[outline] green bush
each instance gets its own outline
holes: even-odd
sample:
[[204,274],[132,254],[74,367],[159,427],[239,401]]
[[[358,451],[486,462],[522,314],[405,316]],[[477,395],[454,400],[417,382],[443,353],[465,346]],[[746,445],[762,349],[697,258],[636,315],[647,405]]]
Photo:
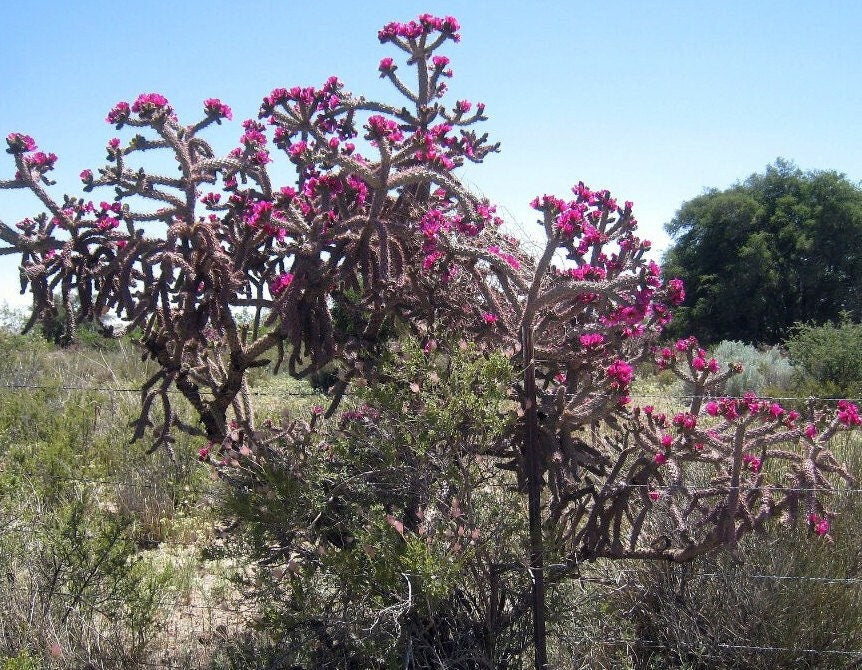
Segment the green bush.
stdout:
[[188,513],[200,498],[205,472],[197,462],[195,447],[187,440],[177,441],[172,457],[162,451],[149,455],[144,444],[129,445],[129,421],[135,417],[140,395],[109,390],[139,386],[146,375],[146,365],[129,357],[121,340],[114,349],[79,347],[74,351],[60,349],[37,335],[16,335],[0,328],[0,387],[0,501],[0,668],[139,668],[157,646],[166,644],[159,630],[168,614],[164,603],[176,591],[171,569],[141,550],[167,540]]
[[[258,569],[242,587],[261,610],[261,632],[223,662],[226,667],[246,667],[244,658],[269,658],[283,666],[376,668],[403,666],[403,658],[412,657],[411,667],[462,667],[454,659],[469,657],[487,659],[488,667],[503,667],[501,659],[521,658],[529,624],[522,596],[530,593],[529,575],[519,564],[525,550],[524,500],[512,492],[513,478],[482,459],[494,446],[507,420],[506,394],[513,372],[505,357],[485,354],[464,343],[427,353],[411,340],[391,344],[383,357],[381,382],[356,391],[341,417],[289,422],[279,440],[221,470],[227,484],[224,510],[238,519],[232,550],[247,555]],[[501,599],[500,612],[478,605],[491,595]]]
[[4,523],[0,535],[0,571],[5,577],[0,583],[0,653],[8,656],[7,667],[27,667],[28,658],[41,658],[47,667],[128,667],[146,657],[161,619],[161,597],[166,587],[167,573],[153,570],[140,558],[130,527],[133,521],[101,508],[89,485],[68,485],[48,499],[4,475],[0,483],[0,517]]
[[838,324],[829,323],[819,326],[809,324],[797,325],[785,344],[792,360],[800,370],[797,380],[799,394],[822,397],[859,398],[862,394],[862,324],[853,323],[845,319]]

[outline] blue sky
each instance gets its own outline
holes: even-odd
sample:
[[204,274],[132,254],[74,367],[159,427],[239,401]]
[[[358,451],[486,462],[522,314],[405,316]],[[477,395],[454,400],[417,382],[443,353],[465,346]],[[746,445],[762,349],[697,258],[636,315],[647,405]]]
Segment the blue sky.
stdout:
[[[580,179],[594,188],[608,188],[621,200],[633,200],[644,238],[652,239],[659,253],[669,243],[661,228],[684,202],[710,187],[724,188],[783,156],[804,169],[835,169],[858,183],[862,178],[862,7],[858,1],[685,0],[609,2],[590,1],[398,2],[185,1],[146,3],[83,1],[74,5],[57,0],[39,3],[9,2],[0,5],[0,135],[15,131],[33,135],[41,149],[59,154],[54,192],[78,194],[80,170],[102,164],[105,141],[117,133],[103,119],[114,103],[151,91],[166,95],[184,122],[197,120],[204,98],[218,97],[234,108],[234,121],[213,143],[226,151],[242,133],[238,122],[256,115],[261,98],[276,86],[317,85],[336,73],[354,93],[394,99],[394,93],[376,76],[379,58],[393,53],[377,41],[376,31],[389,20],[407,20],[425,11],[459,18],[463,41],[442,51],[453,60],[452,98],[486,102],[488,133],[502,144],[502,152],[464,174],[467,182],[499,205],[516,229],[536,229],[528,201],[539,193],[565,194]],[[0,219],[11,224],[39,210],[33,197],[0,190]],[[0,256],[0,299],[18,304],[16,259]],[[11,160],[0,164],[1,178],[12,177]]]

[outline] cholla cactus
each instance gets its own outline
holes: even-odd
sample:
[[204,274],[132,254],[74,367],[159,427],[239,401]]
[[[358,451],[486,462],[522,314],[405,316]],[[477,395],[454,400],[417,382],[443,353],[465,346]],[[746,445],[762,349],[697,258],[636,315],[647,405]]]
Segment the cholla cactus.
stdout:
[[[658,367],[670,369],[695,389],[688,409],[669,417],[650,406],[634,409],[621,432],[603,440],[602,457],[591,471],[603,478],[601,487],[572,482],[565,495],[551,495],[551,516],[562,521],[561,540],[582,557],[662,558],[681,562],[720,546],[733,547],[744,534],[761,528],[773,517],[792,522],[803,512],[813,532],[828,539],[832,514],[825,508],[825,499],[834,489],[834,480],[853,485],[856,481],[828,449],[829,440],[839,431],[851,430],[862,424],[856,405],[841,400],[833,417],[812,409],[806,418],[774,401],[759,399],[752,392],[741,398],[712,396],[729,377],[742,371],[736,364],[721,372],[716,360],[708,356],[691,337],[655,352]],[[666,533],[655,534],[661,526]]]
[[[413,90],[398,78],[393,59],[385,59],[380,69],[407,99],[407,106],[384,105],[350,95],[334,76],[319,88],[277,89],[263,100],[259,121],[247,120],[238,147],[219,159],[201,135],[205,127],[231,117],[231,109],[215,98],[205,101],[203,121],[182,126],[165,96],[153,92],[114,106],[106,118],[118,128],[141,129],[125,146],[117,137],[107,142],[108,166],[80,173],[85,192],[112,186],[116,195],[111,203],[68,197],[59,203],[45,189],[56,156],[37,153],[33,139],[15,132],[6,139],[18,172],[0,187],[30,189],[49,212],[18,224],[19,233],[4,225],[0,235],[22,253],[22,279],[34,296],[34,320],[53,312],[53,294],[58,288],[70,316],[67,337],[72,337],[77,321],[99,319],[110,313],[124,322],[124,329],[143,328],[143,344],[162,369],[148,382],[136,437],[144,435],[153,402],[161,401],[166,419],[157,429],[157,444],[170,442],[171,429],[180,426],[167,391],[175,385],[197,410],[209,440],[222,441],[230,407],[241,424],[251,425],[251,411],[244,390],[246,369],[269,363],[262,356],[276,347],[279,366],[287,350],[290,372],[301,377],[337,357],[352,364],[363,342],[374,339],[385,319],[394,315],[415,327],[431,328],[438,319],[461,326],[469,316],[452,308],[483,301],[465,278],[502,276],[510,267],[486,250],[498,242],[494,209],[465,190],[451,172],[465,160],[479,161],[496,147],[466,128],[483,119],[483,106],[460,101],[448,109],[442,103],[447,59],[433,53],[447,41],[458,39],[457,21],[426,16],[418,23],[388,25],[379,35],[406,52],[418,78]],[[179,176],[164,176],[130,164],[141,151],[169,152],[179,165]],[[273,146],[295,165],[298,180],[290,186],[273,187],[268,170]],[[362,311],[367,326],[360,335],[337,332],[331,317],[335,307]],[[239,328],[232,311],[243,306],[257,311],[253,329]],[[498,268],[471,269],[484,255]],[[260,329],[262,314],[268,313],[265,334]],[[81,307],[72,310],[74,292]]]
[[[648,408],[630,410],[629,390],[635,371],[684,294],[678,279],[663,283],[658,266],[644,258],[650,244],[638,238],[631,204],[579,183],[568,200],[546,195],[535,199],[547,242],[537,258],[521,252],[517,241],[501,233],[493,205],[469,192],[456,176],[464,161],[480,162],[499,147],[472,129],[485,118],[483,104],[444,103],[451,62],[438,50],[459,38],[457,20],[421,15],[417,21],[385,25],[378,37],[407,56],[404,65],[385,57],[377,68],[403,98],[395,105],[351,95],[334,76],[319,87],[278,88],[264,98],[258,120],[245,120],[237,148],[218,158],[201,132],[233,115],[221,100],[206,99],[202,121],[183,126],[166,98],[153,92],[110,109],[108,123],[140,131],[125,143],[115,137],[107,143],[107,166],[80,173],[85,192],[112,187],[112,202],[66,196],[59,202],[46,189],[56,156],[38,151],[34,139],[16,132],[6,138],[17,171],[0,188],[31,190],[48,211],[11,228],[0,223],[0,237],[22,254],[22,281],[34,297],[33,321],[51,316],[58,289],[68,315],[68,338],[81,320],[99,321],[112,314],[124,328],[101,327],[113,336],[139,326],[143,348],[160,366],[145,386],[135,437],[142,438],[152,421],[154,403],[163,405],[154,445],[170,445],[175,428],[199,434],[230,450],[243,435],[256,440],[245,372],[269,364],[272,350],[296,377],[306,375],[337,358],[346,369],[329,411],[333,411],[352,376],[374,376],[362,353],[393,318],[431,347],[439,336],[450,332],[505,352],[524,369],[524,383],[510,389],[524,420],[487,455],[514,470],[530,495],[532,566],[541,581],[542,517],[551,522],[553,551],[564,555],[562,574],[580,557],[644,557],[682,560],[736,540],[777,514],[792,518],[804,510],[815,533],[828,535],[830,515],[821,502],[830,478],[851,479],[825,446],[832,433],[860,425],[856,407],[844,402],[832,422],[813,414],[804,425],[794,412],[753,398],[701,401],[728,376],[689,339],[659,353],[659,361],[695,385],[695,399],[687,412],[669,419]],[[180,169],[171,177],[132,164],[141,152],[168,153]],[[170,389],[177,388],[198,413],[202,428],[182,424],[171,403]],[[273,185],[269,166],[278,156],[294,165],[297,180],[287,185]],[[650,521],[658,511],[672,519],[672,532],[660,538]],[[354,315],[361,328],[341,329],[332,317],[335,309]],[[588,445],[578,431],[604,425],[614,429]],[[256,318],[242,327],[233,316],[237,308],[252,308]],[[715,473],[704,487],[690,484],[705,468]],[[775,479],[771,463],[789,465],[787,480]],[[399,74],[402,67],[415,75],[411,84]]]
[[[685,489],[682,463],[712,463],[720,472],[708,495],[697,494],[685,510],[671,509],[680,522],[681,558],[693,552],[686,519],[741,514],[739,532],[778,512],[795,515],[800,499],[789,491],[776,502],[774,490],[755,485],[763,507],[755,512],[740,485],[765,481],[761,466],[775,458],[792,464],[794,488],[821,488],[826,473],[849,476],[831,463],[823,445],[833,431],[855,424],[855,416],[807,436],[791,412],[753,401],[719,404],[722,422],[707,431],[698,423],[699,399],[678,424],[646,410],[630,412],[628,394],[634,371],[684,295],[678,279],[663,283],[658,266],[644,258],[650,244],[638,238],[631,203],[618,204],[609,192],[576,185],[569,201],[545,194],[532,202],[541,215],[547,244],[536,259],[520,251],[517,240],[502,234],[492,205],[468,192],[455,175],[464,160],[479,161],[499,147],[470,129],[484,118],[484,106],[464,100],[444,105],[450,60],[437,51],[459,38],[457,20],[423,15],[417,21],[387,24],[378,37],[405,53],[416,82],[408,85],[395,58],[385,57],[377,68],[407,102],[387,105],[350,94],[334,76],[319,87],[276,89],[264,98],[258,120],[245,120],[238,146],[220,159],[200,135],[209,125],[231,119],[231,109],[218,99],[205,100],[202,121],[182,126],[166,97],[153,92],[114,106],[107,115],[108,123],[141,130],[124,145],[117,137],[107,142],[108,165],[80,173],[85,192],[112,186],[114,201],[97,203],[68,195],[58,202],[45,190],[57,156],[39,151],[32,137],[14,132],[6,138],[17,172],[0,187],[30,189],[49,211],[0,230],[0,235],[22,254],[22,281],[34,295],[33,320],[52,314],[54,291],[59,290],[68,313],[68,337],[78,322],[114,314],[126,330],[140,326],[143,346],[161,367],[146,385],[136,438],[145,434],[155,401],[163,405],[165,421],[156,428],[156,444],[170,443],[173,428],[202,432],[216,444],[228,439],[229,411],[237,425],[253,429],[245,372],[271,362],[263,357],[275,349],[294,375],[303,376],[336,358],[348,364],[346,377],[374,374],[360,359],[363,345],[377,337],[384,321],[394,317],[430,344],[438,333],[457,331],[480,343],[508,351],[534,374],[535,392],[516,385],[511,392],[524,408],[540,410],[538,470],[548,475],[550,516],[563,523],[570,546],[593,555],[641,552],[633,539],[594,539],[606,503],[640,530],[642,510],[632,514],[628,503],[665,501]],[[680,374],[704,393],[726,379],[690,339],[661,353],[660,363],[678,370],[678,359],[687,359],[692,371]],[[132,159],[146,151],[168,151],[179,166],[179,176],[163,176],[132,165]],[[175,386],[198,411],[204,431],[180,424],[167,391]],[[576,431],[604,422],[624,428],[604,449],[586,445]],[[500,444],[494,454],[525,478],[527,468],[518,435]],[[292,185],[274,187],[268,169],[276,151],[293,164],[297,177]],[[331,315],[336,308],[361,313],[362,333],[339,331]],[[799,457],[769,447],[803,437],[813,445]],[[256,311],[253,326],[239,327],[232,311],[248,306]],[[585,477],[602,475],[610,483],[584,491]],[[806,513],[825,519],[823,509],[806,496]],[[616,480],[657,488],[643,491],[616,486]],[[640,464],[623,471],[620,453]],[[722,504],[705,506],[723,492]],[[553,264],[563,254],[565,267]]]

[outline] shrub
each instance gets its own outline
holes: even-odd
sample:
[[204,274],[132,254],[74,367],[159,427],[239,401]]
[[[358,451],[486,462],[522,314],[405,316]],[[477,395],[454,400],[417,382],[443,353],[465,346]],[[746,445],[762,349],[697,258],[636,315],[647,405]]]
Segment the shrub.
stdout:
[[759,348],[737,341],[723,340],[712,349],[712,355],[722,363],[722,367],[726,368],[728,364],[739,363],[743,366],[742,372],[728,379],[723,390],[727,395],[740,397],[747,392],[754,392],[761,395],[778,395],[792,390],[795,372],[793,365],[777,346]]
[[792,360],[800,370],[797,380],[799,393],[819,397],[842,397],[857,398],[862,396],[862,324],[850,322],[846,319],[837,324],[829,323],[819,326],[808,324],[797,325],[785,343]]
[[128,666],[146,658],[161,616],[161,600],[166,584],[164,575],[153,571],[138,557],[136,544],[129,533],[130,521],[100,509],[88,487],[67,487],[48,501],[31,488],[26,498],[18,497],[22,482],[4,475],[0,485],[0,515],[5,516],[0,538],[0,569],[5,578],[0,582],[0,602],[4,603],[0,616],[0,652],[17,659],[18,664],[30,656],[41,659],[46,666],[83,667]]
[[75,351],[59,349],[38,336],[0,333],[4,354],[0,362],[0,383],[14,387],[0,390],[0,575],[0,660],[0,667],[84,667],[103,668],[136,667],[159,642],[159,628],[166,615],[164,602],[175,590],[169,568],[156,566],[139,549],[163,541],[170,533],[180,510],[198,499],[202,472],[187,439],[176,442],[173,459],[166,453],[147,455],[143,446],[128,447],[128,425],[138,401],[137,394],[63,388],[98,386],[126,388],[141,383],[143,365],[128,359],[121,341],[111,350],[76,347]]
[[[382,361],[382,382],[358,388],[349,409],[327,422],[313,409],[309,423],[293,421],[294,431],[255,453],[236,454],[219,467],[228,486],[223,509],[239,521],[232,549],[248,554],[259,569],[243,588],[261,608],[266,634],[248,642],[255,654],[278,654],[281,663],[320,667],[345,657],[357,668],[378,667],[412,655],[417,668],[455,661],[461,656],[487,657],[489,664],[521,653],[526,611],[521,600],[530,592],[525,571],[500,571],[495,565],[516,563],[523,547],[523,509],[508,496],[504,477],[484,457],[501,437],[506,420],[501,410],[513,370],[499,354],[483,354],[465,343],[448,351],[424,351],[412,340],[403,340],[389,345]],[[516,604],[522,614],[494,620],[477,602],[496,592],[501,612]]]

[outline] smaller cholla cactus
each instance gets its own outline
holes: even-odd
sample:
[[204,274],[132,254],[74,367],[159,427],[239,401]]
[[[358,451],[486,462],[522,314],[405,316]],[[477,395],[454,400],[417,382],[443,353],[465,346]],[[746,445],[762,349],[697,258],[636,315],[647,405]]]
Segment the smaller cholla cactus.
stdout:
[[667,509],[675,528],[666,548],[634,551],[634,555],[659,556],[680,561],[718,546],[734,546],[743,534],[760,528],[771,518],[792,521],[803,515],[817,535],[828,536],[831,516],[824,503],[838,481],[853,485],[855,480],[827,448],[830,440],[837,432],[855,429],[862,423],[856,405],[841,400],[834,414],[810,410],[808,417],[749,392],[743,398],[712,396],[733,375],[742,372],[740,364],[730,364],[725,371],[699,346],[695,338],[686,338],[656,352],[657,366],[671,370],[695,390],[688,410],[669,417],[648,406],[634,410],[628,429],[628,439],[639,448],[638,458],[626,474],[627,485],[621,495],[639,500],[638,529],[657,504]]

